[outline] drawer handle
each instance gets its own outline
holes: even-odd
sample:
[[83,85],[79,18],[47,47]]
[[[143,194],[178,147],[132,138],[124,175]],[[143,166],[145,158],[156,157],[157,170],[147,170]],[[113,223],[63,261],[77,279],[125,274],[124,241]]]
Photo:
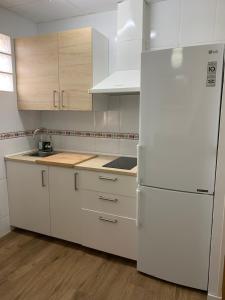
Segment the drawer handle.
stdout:
[[99,177],[100,180],[115,181],[114,182],[118,180],[119,179],[115,177],[115,178],[108,177],[100,176]]
[[113,202],[115,203],[119,201],[118,200],[117,198],[113,199],[108,198],[101,196],[99,196],[99,200],[101,200]]
[[114,219],[110,219],[104,218],[100,216],[99,219],[100,221],[114,223],[114,224],[118,223],[118,220]]

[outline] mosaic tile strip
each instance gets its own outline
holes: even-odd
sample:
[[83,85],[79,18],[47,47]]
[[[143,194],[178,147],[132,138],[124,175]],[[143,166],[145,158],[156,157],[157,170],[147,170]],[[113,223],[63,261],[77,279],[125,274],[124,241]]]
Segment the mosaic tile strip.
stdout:
[[28,130],[24,131],[10,132],[0,133],[0,140],[10,139],[23,137],[28,136],[32,136],[34,131],[35,130]]
[[67,130],[47,130],[48,133],[52,135],[72,136],[83,137],[103,138],[116,139],[124,139],[137,140],[139,139],[139,135],[136,133],[126,133],[108,132],[103,132],[85,131]]
[[[43,130],[42,133],[46,132],[47,133],[51,135],[70,136],[96,138],[115,139],[134,140],[138,140],[139,138],[139,134],[135,133],[126,133],[108,132],[104,132],[84,131],[68,130],[64,130],[46,129],[48,130]],[[34,130],[25,130],[27,131],[8,132],[4,133],[0,133],[0,140],[10,139],[28,136],[32,136]]]

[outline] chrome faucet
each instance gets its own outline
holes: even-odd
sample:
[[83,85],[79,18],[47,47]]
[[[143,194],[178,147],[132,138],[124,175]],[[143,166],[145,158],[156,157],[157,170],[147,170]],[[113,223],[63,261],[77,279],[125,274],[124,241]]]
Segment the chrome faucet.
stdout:
[[47,130],[44,128],[38,128],[34,130],[33,135],[33,139],[35,139],[36,135],[41,132],[45,132]]

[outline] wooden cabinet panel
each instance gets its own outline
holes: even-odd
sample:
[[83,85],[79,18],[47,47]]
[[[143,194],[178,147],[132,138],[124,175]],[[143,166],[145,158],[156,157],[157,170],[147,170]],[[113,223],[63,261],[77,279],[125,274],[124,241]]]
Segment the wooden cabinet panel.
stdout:
[[15,39],[16,63],[17,84],[18,100],[18,105],[19,109],[28,110],[54,110],[59,108],[59,97],[58,90],[59,92],[58,71],[58,34],[47,34],[49,35]]
[[48,179],[48,168],[44,166],[40,166],[32,164],[16,162],[7,162],[7,178],[9,197],[10,219],[10,224],[16,227],[25,229],[44,234],[50,235],[50,219],[49,202]]
[[108,42],[106,38],[92,28],[84,28],[40,36],[15,39],[17,79],[18,103],[18,108],[22,110],[73,110],[88,111],[92,110],[92,95],[87,91],[108,75]]
[[85,29],[80,29],[63,32],[59,33],[59,81],[61,93],[61,100],[62,104],[61,108],[64,110],[92,110],[92,96],[88,94],[88,90],[92,87],[93,83],[92,51],[92,28],[83,28]]

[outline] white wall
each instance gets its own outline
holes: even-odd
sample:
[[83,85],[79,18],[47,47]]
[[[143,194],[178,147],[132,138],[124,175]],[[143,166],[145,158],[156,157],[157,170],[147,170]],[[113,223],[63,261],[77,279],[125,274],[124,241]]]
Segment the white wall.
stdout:
[[[40,112],[26,112],[20,113],[17,109],[17,99],[16,92],[11,93],[5,92],[0,92],[0,103],[1,107],[0,112],[0,133],[5,132],[10,132],[27,129],[33,129],[40,125]],[[4,161],[4,155],[23,150],[28,149],[32,146],[32,141],[27,137],[14,139],[0,140],[0,236],[4,235],[5,233],[9,231],[9,220],[8,203],[5,168]],[[14,37],[28,35],[32,35],[37,33],[37,25],[2,8],[0,8],[0,32],[9,35],[14,38]],[[14,82],[15,84],[15,77]]]

